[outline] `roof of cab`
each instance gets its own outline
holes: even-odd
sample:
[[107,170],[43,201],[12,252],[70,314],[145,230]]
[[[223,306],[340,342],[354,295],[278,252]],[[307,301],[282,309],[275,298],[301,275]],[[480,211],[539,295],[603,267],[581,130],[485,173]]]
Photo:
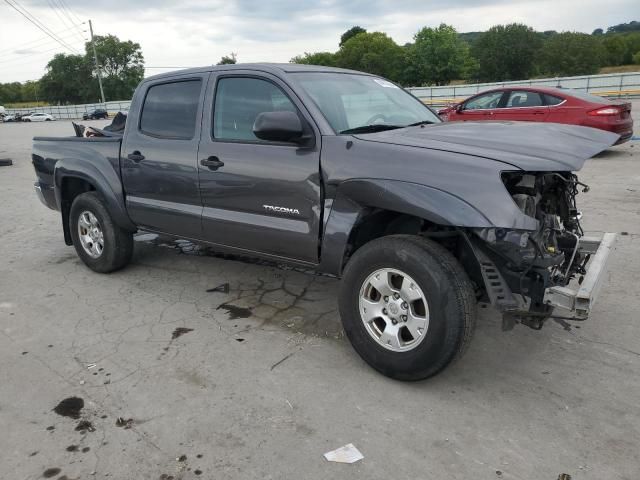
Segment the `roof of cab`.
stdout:
[[251,70],[277,74],[301,72],[318,72],[341,73],[347,73],[365,75],[370,75],[368,73],[334,67],[289,63],[242,63],[240,64],[215,65],[185,69],[176,70],[155,75],[145,78],[144,81],[154,80],[179,75],[203,73],[214,71]]

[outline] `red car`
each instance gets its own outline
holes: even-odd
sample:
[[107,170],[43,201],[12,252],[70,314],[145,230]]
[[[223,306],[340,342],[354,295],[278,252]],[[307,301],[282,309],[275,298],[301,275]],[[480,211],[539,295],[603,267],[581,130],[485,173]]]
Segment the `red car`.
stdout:
[[508,87],[483,92],[467,99],[463,102],[441,109],[438,113],[444,121],[462,121],[495,120],[548,122],[578,125],[601,129],[617,133],[620,137],[618,144],[629,140],[633,134],[633,121],[631,115],[631,104],[623,101],[614,101],[574,90],[545,87]]

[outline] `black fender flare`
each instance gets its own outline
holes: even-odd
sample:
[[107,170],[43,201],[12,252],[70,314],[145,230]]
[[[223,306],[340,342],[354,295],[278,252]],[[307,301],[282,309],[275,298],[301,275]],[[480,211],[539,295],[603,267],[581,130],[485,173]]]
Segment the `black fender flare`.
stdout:
[[105,206],[112,216],[115,223],[123,229],[134,232],[138,229],[128,216],[125,205],[125,197],[121,180],[112,167],[99,169],[97,165],[84,159],[64,158],[56,163],[53,175],[55,190],[56,202],[62,218],[65,241],[68,245],[72,244],[70,235],[68,218],[70,205],[65,205],[61,197],[64,180],[68,178],[75,178],[83,180],[92,185],[105,202]]
[[489,219],[478,210],[463,200],[449,193],[429,186],[405,181],[378,179],[356,179],[343,182],[339,185],[328,212],[325,216],[324,230],[321,245],[320,271],[334,275],[341,276],[349,239],[352,231],[364,214],[372,208],[388,210],[421,218],[435,224],[445,226],[486,228],[493,226]]

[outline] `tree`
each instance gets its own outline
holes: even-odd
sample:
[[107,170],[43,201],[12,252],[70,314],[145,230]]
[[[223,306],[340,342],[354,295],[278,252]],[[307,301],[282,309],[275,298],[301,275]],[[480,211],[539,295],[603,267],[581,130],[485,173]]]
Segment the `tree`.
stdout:
[[[127,99],[131,97],[136,87],[144,77],[144,58],[139,44],[131,41],[121,41],[114,35],[94,36],[96,50],[103,76],[103,85],[106,99],[112,100]],[[88,41],[85,46],[86,53],[85,57],[86,61],[93,65],[93,53],[91,45]]]
[[620,33],[629,32],[640,31],[640,21],[632,21],[628,23],[624,23],[608,27],[607,33]]
[[596,74],[602,64],[605,50],[598,38],[587,34],[575,32],[563,32],[551,38],[544,43],[539,55],[538,64],[542,74],[552,76],[568,76]]
[[602,37],[602,45],[604,49],[603,65],[614,66],[622,65],[625,61],[625,55],[627,51],[627,43],[625,37],[620,35],[605,35]]
[[342,34],[339,45],[341,47],[350,39],[355,36],[361,33],[366,33],[366,29],[363,28],[359,26],[354,26]]
[[596,28],[592,33],[592,35],[596,36],[601,35],[603,35],[604,32],[602,28]]
[[336,61],[335,54],[330,52],[322,52],[310,53],[306,52],[302,55],[291,58],[290,63],[314,65],[331,66],[335,66]]
[[626,46],[626,50],[623,61],[623,64],[639,64],[639,62],[633,58],[635,54],[640,51],[640,32],[633,32],[624,35],[625,42]]
[[221,60],[216,64],[219,65],[236,64],[237,62],[237,54],[232,52],[229,56],[224,55],[226,56],[221,57]]
[[0,84],[0,105],[5,105],[11,103],[16,103],[20,102],[29,101],[33,98],[26,98],[25,93],[24,86],[19,82],[12,82],[10,83]]
[[336,61],[336,66],[358,70],[386,77],[393,80],[400,81],[405,60],[405,51],[383,32],[366,33],[360,33],[346,41],[335,55]]
[[[481,81],[500,81],[526,79],[531,77],[535,73],[534,62],[536,54],[542,43],[542,39],[532,28],[522,24],[513,23],[508,25],[496,25],[481,35],[472,47],[472,54],[478,61],[478,76]],[[553,35],[549,38],[554,38],[558,35]]]
[[454,27],[442,23],[438,28],[430,28],[426,27],[417,32],[414,36],[415,43],[409,46],[407,50],[407,69],[409,77],[402,83],[410,83],[417,86],[424,85],[445,85],[454,79],[464,78],[470,66],[470,57],[468,45],[460,38]]
[[88,98],[92,84],[92,69],[86,58],[80,55],[76,55],[56,54],[46,67],[47,71],[40,80],[41,94],[43,98],[52,103],[60,104],[69,103],[84,103]]

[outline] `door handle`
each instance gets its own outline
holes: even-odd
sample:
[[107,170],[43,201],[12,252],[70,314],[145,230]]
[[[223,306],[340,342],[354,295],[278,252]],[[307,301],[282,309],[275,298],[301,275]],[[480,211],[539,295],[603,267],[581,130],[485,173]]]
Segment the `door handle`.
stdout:
[[133,152],[129,154],[128,154],[127,158],[137,163],[145,159],[144,155],[143,155],[138,151],[137,150]]
[[220,161],[218,157],[214,156],[211,156],[206,159],[202,159],[200,162],[201,166],[207,167],[212,170],[216,170],[221,167],[224,166],[224,162]]

